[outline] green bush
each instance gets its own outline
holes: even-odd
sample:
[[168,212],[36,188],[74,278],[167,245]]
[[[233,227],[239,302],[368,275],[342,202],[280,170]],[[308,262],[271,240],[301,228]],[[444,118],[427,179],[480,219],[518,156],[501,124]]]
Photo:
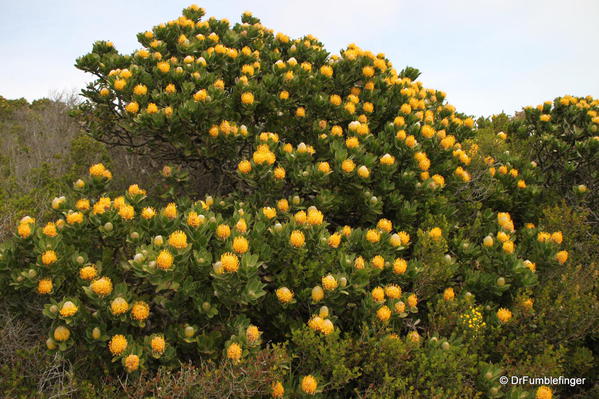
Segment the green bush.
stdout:
[[[92,52],[78,59],[76,66],[97,76],[84,92],[87,101],[73,112],[94,139],[166,162],[161,188],[151,189],[142,180],[110,171],[105,162],[92,164],[86,176],[72,179],[51,202],[50,218],[22,217],[0,249],[0,288],[10,309],[25,317],[37,311],[45,317],[37,322],[47,331],[47,353],[70,362],[83,379],[75,382],[81,395],[92,396],[97,387],[87,381],[127,380],[114,393],[137,397],[199,396],[266,397],[398,397],[547,398],[545,388],[500,386],[499,375],[593,373],[596,330],[596,241],[584,211],[566,206],[546,210],[543,168],[527,159],[525,150],[510,151],[510,138],[491,131],[508,122],[498,117],[496,126],[475,128],[475,121],[445,102],[444,92],[423,88],[413,67],[397,73],[386,58],[350,45],[338,56],[329,54],[312,35],[294,40],[265,28],[248,12],[237,25],[212,18],[202,22],[204,11],[194,6],[184,9],[183,16],[137,36],[143,49],[121,56],[110,42],[95,42]],[[85,162],[85,149],[96,142],[81,137],[73,143],[73,160]],[[556,392],[579,394],[592,391],[584,388],[553,387]],[[202,173],[207,185],[199,189],[190,182]]]

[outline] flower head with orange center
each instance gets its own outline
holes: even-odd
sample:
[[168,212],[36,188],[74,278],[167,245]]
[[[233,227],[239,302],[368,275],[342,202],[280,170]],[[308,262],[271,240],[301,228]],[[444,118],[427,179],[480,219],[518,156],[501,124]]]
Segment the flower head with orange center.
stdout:
[[115,356],[117,356],[123,353],[126,349],[128,345],[128,344],[127,340],[124,335],[118,334],[119,335],[114,335],[111,339],[108,344],[108,347],[111,353]]
[[142,301],[137,301],[139,302],[135,302],[131,308],[131,314],[134,319],[138,321],[143,321],[147,319],[149,317],[150,313],[150,308],[148,304],[146,302]]
[[56,262],[58,260],[56,252],[52,250],[48,250],[43,253],[41,259],[42,260],[42,264],[47,266],[52,264]]
[[124,358],[123,363],[125,367],[126,371],[130,373],[135,371],[138,370],[140,362],[139,356],[134,354],[131,354]]
[[301,389],[304,393],[309,395],[313,395],[316,393],[318,384],[316,379],[311,375],[306,375],[308,376],[304,376],[301,380]]
[[292,301],[294,296],[293,292],[286,287],[282,287],[277,289],[275,293],[279,301],[283,303],[288,303]]
[[239,268],[239,258],[235,254],[228,252],[225,253],[220,256],[220,261],[222,265],[222,266],[226,272],[231,273],[237,272]]
[[188,244],[187,243],[187,238],[186,234],[182,231],[178,230],[170,234],[168,241],[169,245],[177,249],[183,249],[187,248]]
[[93,281],[90,285],[91,290],[97,295],[103,297],[108,295],[112,293],[113,287],[112,280],[108,277],[102,277]]
[[166,347],[166,342],[164,338],[165,337],[160,336],[156,335],[158,336],[155,336],[151,339],[150,344],[151,348],[154,353],[161,354],[163,353]]
[[156,259],[156,263],[159,268],[163,270],[167,270],[171,268],[173,266],[174,258],[174,257],[167,249],[160,251]]
[[47,279],[43,279],[38,282],[37,290],[38,294],[43,295],[45,295],[51,293],[53,289],[53,284],[51,279],[45,278]]
[[509,322],[512,317],[512,312],[509,310],[504,308],[500,308],[497,312],[497,317],[501,323],[505,323]]

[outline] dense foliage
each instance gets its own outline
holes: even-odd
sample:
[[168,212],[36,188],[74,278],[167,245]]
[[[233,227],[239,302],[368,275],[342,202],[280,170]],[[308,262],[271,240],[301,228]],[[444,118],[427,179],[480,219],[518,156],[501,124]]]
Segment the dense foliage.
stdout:
[[[339,55],[330,55],[312,35],[295,40],[269,30],[248,12],[232,28],[227,20],[203,19],[204,10],[192,5],[177,19],[137,35],[142,48],[131,55],[120,55],[109,41],[95,42],[91,53],[79,58],[76,66],[98,77],[83,93],[88,100],[73,112],[94,139],[167,161],[161,177],[167,185],[160,195],[149,195],[136,180],[124,191],[110,188],[114,174],[102,163],[94,163],[85,174],[51,202],[52,217],[19,219],[13,238],[0,245],[0,288],[11,311],[23,315],[40,300],[48,327],[47,351],[68,360],[85,359],[78,369],[90,377],[128,375],[140,384],[126,392],[132,397],[161,396],[146,375],[155,373],[167,391],[176,385],[184,397],[219,397],[215,382],[232,397],[394,397],[551,398],[554,391],[570,395],[592,393],[592,384],[576,387],[501,386],[501,375],[596,376],[597,296],[597,236],[589,226],[583,184],[594,187],[597,140],[597,100],[573,98],[526,112],[526,120],[503,121],[508,135],[481,119],[477,130],[473,119],[454,110],[441,91],[423,88],[413,67],[397,73],[383,54],[375,55],[352,44]],[[550,185],[552,168],[537,150],[568,125],[581,174],[575,180],[577,197],[568,204],[551,202],[562,188]],[[198,197],[186,171],[208,174],[214,193]],[[197,370],[180,364],[201,364]]]

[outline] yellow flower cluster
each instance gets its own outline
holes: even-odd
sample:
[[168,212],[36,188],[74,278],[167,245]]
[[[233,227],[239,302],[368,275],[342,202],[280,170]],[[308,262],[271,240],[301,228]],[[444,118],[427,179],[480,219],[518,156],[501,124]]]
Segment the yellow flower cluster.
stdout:
[[459,316],[459,320],[462,326],[469,329],[476,334],[482,329],[486,327],[486,322],[484,321],[482,313],[477,309],[472,306],[469,310]]

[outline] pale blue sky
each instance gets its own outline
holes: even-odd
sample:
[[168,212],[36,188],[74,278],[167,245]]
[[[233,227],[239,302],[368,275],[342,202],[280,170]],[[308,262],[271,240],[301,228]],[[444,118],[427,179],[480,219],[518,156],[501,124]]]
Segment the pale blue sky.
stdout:
[[[250,10],[267,26],[295,37],[312,32],[334,54],[351,42],[376,53],[384,51],[398,70],[408,65],[420,68],[424,86],[446,91],[450,102],[463,112],[474,115],[488,115],[504,111],[511,113],[526,105],[534,105],[563,94],[599,96],[599,0],[462,0],[440,1],[370,0],[238,1],[210,0],[195,2],[207,10],[207,15],[238,22],[243,11]],[[0,1],[0,95],[9,98],[25,97],[30,100],[48,95],[54,91],[80,89],[91,77],[73,68],[75,58],[89,51],[93,42],[100,39],[112,40],[119,51],[130,52],[139,47],[134,35],[157,24],[177,17],[192,1],[167,0],[89,1],[81,0]]]

